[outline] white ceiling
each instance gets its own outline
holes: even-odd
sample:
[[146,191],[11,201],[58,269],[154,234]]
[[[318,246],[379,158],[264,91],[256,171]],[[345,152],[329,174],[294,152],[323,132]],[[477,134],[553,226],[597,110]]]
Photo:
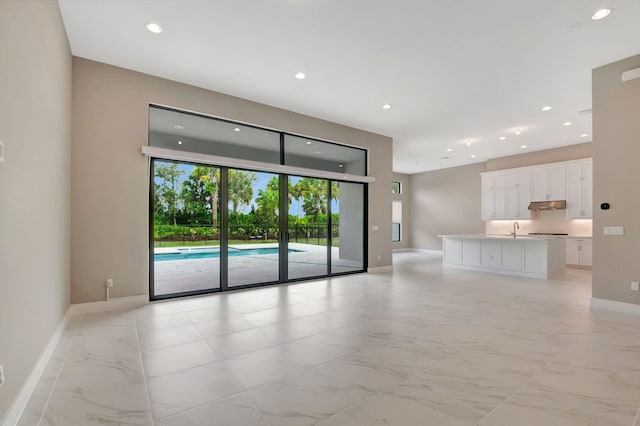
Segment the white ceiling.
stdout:
[[[59,1],[73,54],[79,56],[233,95],[393,137],[395,172],[413,173],[456,166],[529,151],[591,141],[591,116],[578,113],[591,107],[591,69],[633,55],[640,53],[640,1],[636,0],[256,0]],[[602,6],[613,7],[613,13],[604,20],[591,21],[591,14]],[[155,35],[146,30],[145,23],[153,21],[163,26],[163,33]],[[300,70],[308,74],[307,80],[297,80],[292,76]],[[539,108],[550,104],[554,109],[544,113]],[[389,111],[380,108],[385,102],[394,105]],[[523,132],[518,137],[513,133],[517,127]],[[561,125],[570,120],[573,126]]]

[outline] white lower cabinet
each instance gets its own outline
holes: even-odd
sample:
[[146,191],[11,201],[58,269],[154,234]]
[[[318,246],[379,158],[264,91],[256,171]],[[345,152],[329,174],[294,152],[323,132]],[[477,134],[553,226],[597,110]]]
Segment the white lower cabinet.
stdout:
[[519,241],[502,241],[502,268],[506,270],[515,271],[521,271],[523,268],[523,254],[524,244]]
[[443,241],[443,264],[467,269],[512,275],[540,278],[547,278],[550,274],[565,268],[565,244],[563,239],[559,238],[540,239],[528,237],[516,238],[505,237],[466,235],[442,235]]
[[585,266],[592,266],[592,240],[589,238],[567,238],[566,245],[566,264],[570,265]]
[[462,262],[469,265],[476,266],[480,264],[480,242],[477,240],[461,240],[462,244]]
[[545,245],[531,243],[525,245],[524,271],[531,273],[542,273],[547,270],[549,261],[548,257],[547,248]]
[[446,263],[461,263],[462,259],[462,240],[458,239],[444,239],[443,244],[443,261]]
[[502,246],[500,241],[486,240],[481,240],[481,265],[486,267],[493,268],[497,268],[501,267],[502,261]]

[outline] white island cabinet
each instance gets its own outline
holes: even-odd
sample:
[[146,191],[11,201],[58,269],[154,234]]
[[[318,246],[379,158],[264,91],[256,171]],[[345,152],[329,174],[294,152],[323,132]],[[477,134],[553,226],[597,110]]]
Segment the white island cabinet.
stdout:
[[478,234],[464,234],[462,235],[440,235],[443,239],[443,264],[452,266],[488,272],[546,279],[551,274],[565,268],[565,243],[563,238],[555,237],[529,237],[523,236],[515,238],[509,236]]

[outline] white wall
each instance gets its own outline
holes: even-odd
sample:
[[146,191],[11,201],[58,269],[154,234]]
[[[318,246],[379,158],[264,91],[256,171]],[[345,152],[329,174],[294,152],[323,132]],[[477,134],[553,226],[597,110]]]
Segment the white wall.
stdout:
[[442,239],[437,236],[443,234],[453,234],[484,233],[485,225],[481,217],[481,180],[480,173],[486,171],[484,162],[470,165],[411,175],[409,181],[410,188],[409,195],[411,202],[410,210],[411,224],[410,229],[412,247],[422,249],[442,249]]
[[70,176],[71,56],[57,1],[25,2],[0,1],[0,139],[4,142],[5,160],[0,165],[0,364],[4,364],[6,382],[0,390],[0,420],[4,417],[69,306],[70,248]]

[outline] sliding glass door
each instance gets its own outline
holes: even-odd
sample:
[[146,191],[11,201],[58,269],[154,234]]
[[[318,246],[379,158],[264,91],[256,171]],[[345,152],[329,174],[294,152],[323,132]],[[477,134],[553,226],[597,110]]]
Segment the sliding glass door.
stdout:
[[275,174],[229,169],[227,173],[228,177],[226,200],[228,207],[227,224],[228,248],[228,288],[255,284],[279,282],[279,199],[279,175]]
[[[151,164],[152,175],[151,186],[151,298],[156,299],[298,280],[361,271],[365,268],[364,235],[364,184],[345,182],[161,160],[153,160]],[[281,211],[289,213],[282,218]]]
[[289,183],[288,194],[289,202],[288,227],[288,280],[292,280],[313,277],[328,275],[328,246],[329,224],[328,218],[329,194],[329,181],[324,179],[316,179],[307,177],[291,176],[287,178]]
[[152,191],[151,220],[152,246],[151,257],[152,285],[151,296],[156,298],[174,294],[208,292],[220,289],[220,250],[219,189],[220,169],[215,167],[156,160],[152,162]]

